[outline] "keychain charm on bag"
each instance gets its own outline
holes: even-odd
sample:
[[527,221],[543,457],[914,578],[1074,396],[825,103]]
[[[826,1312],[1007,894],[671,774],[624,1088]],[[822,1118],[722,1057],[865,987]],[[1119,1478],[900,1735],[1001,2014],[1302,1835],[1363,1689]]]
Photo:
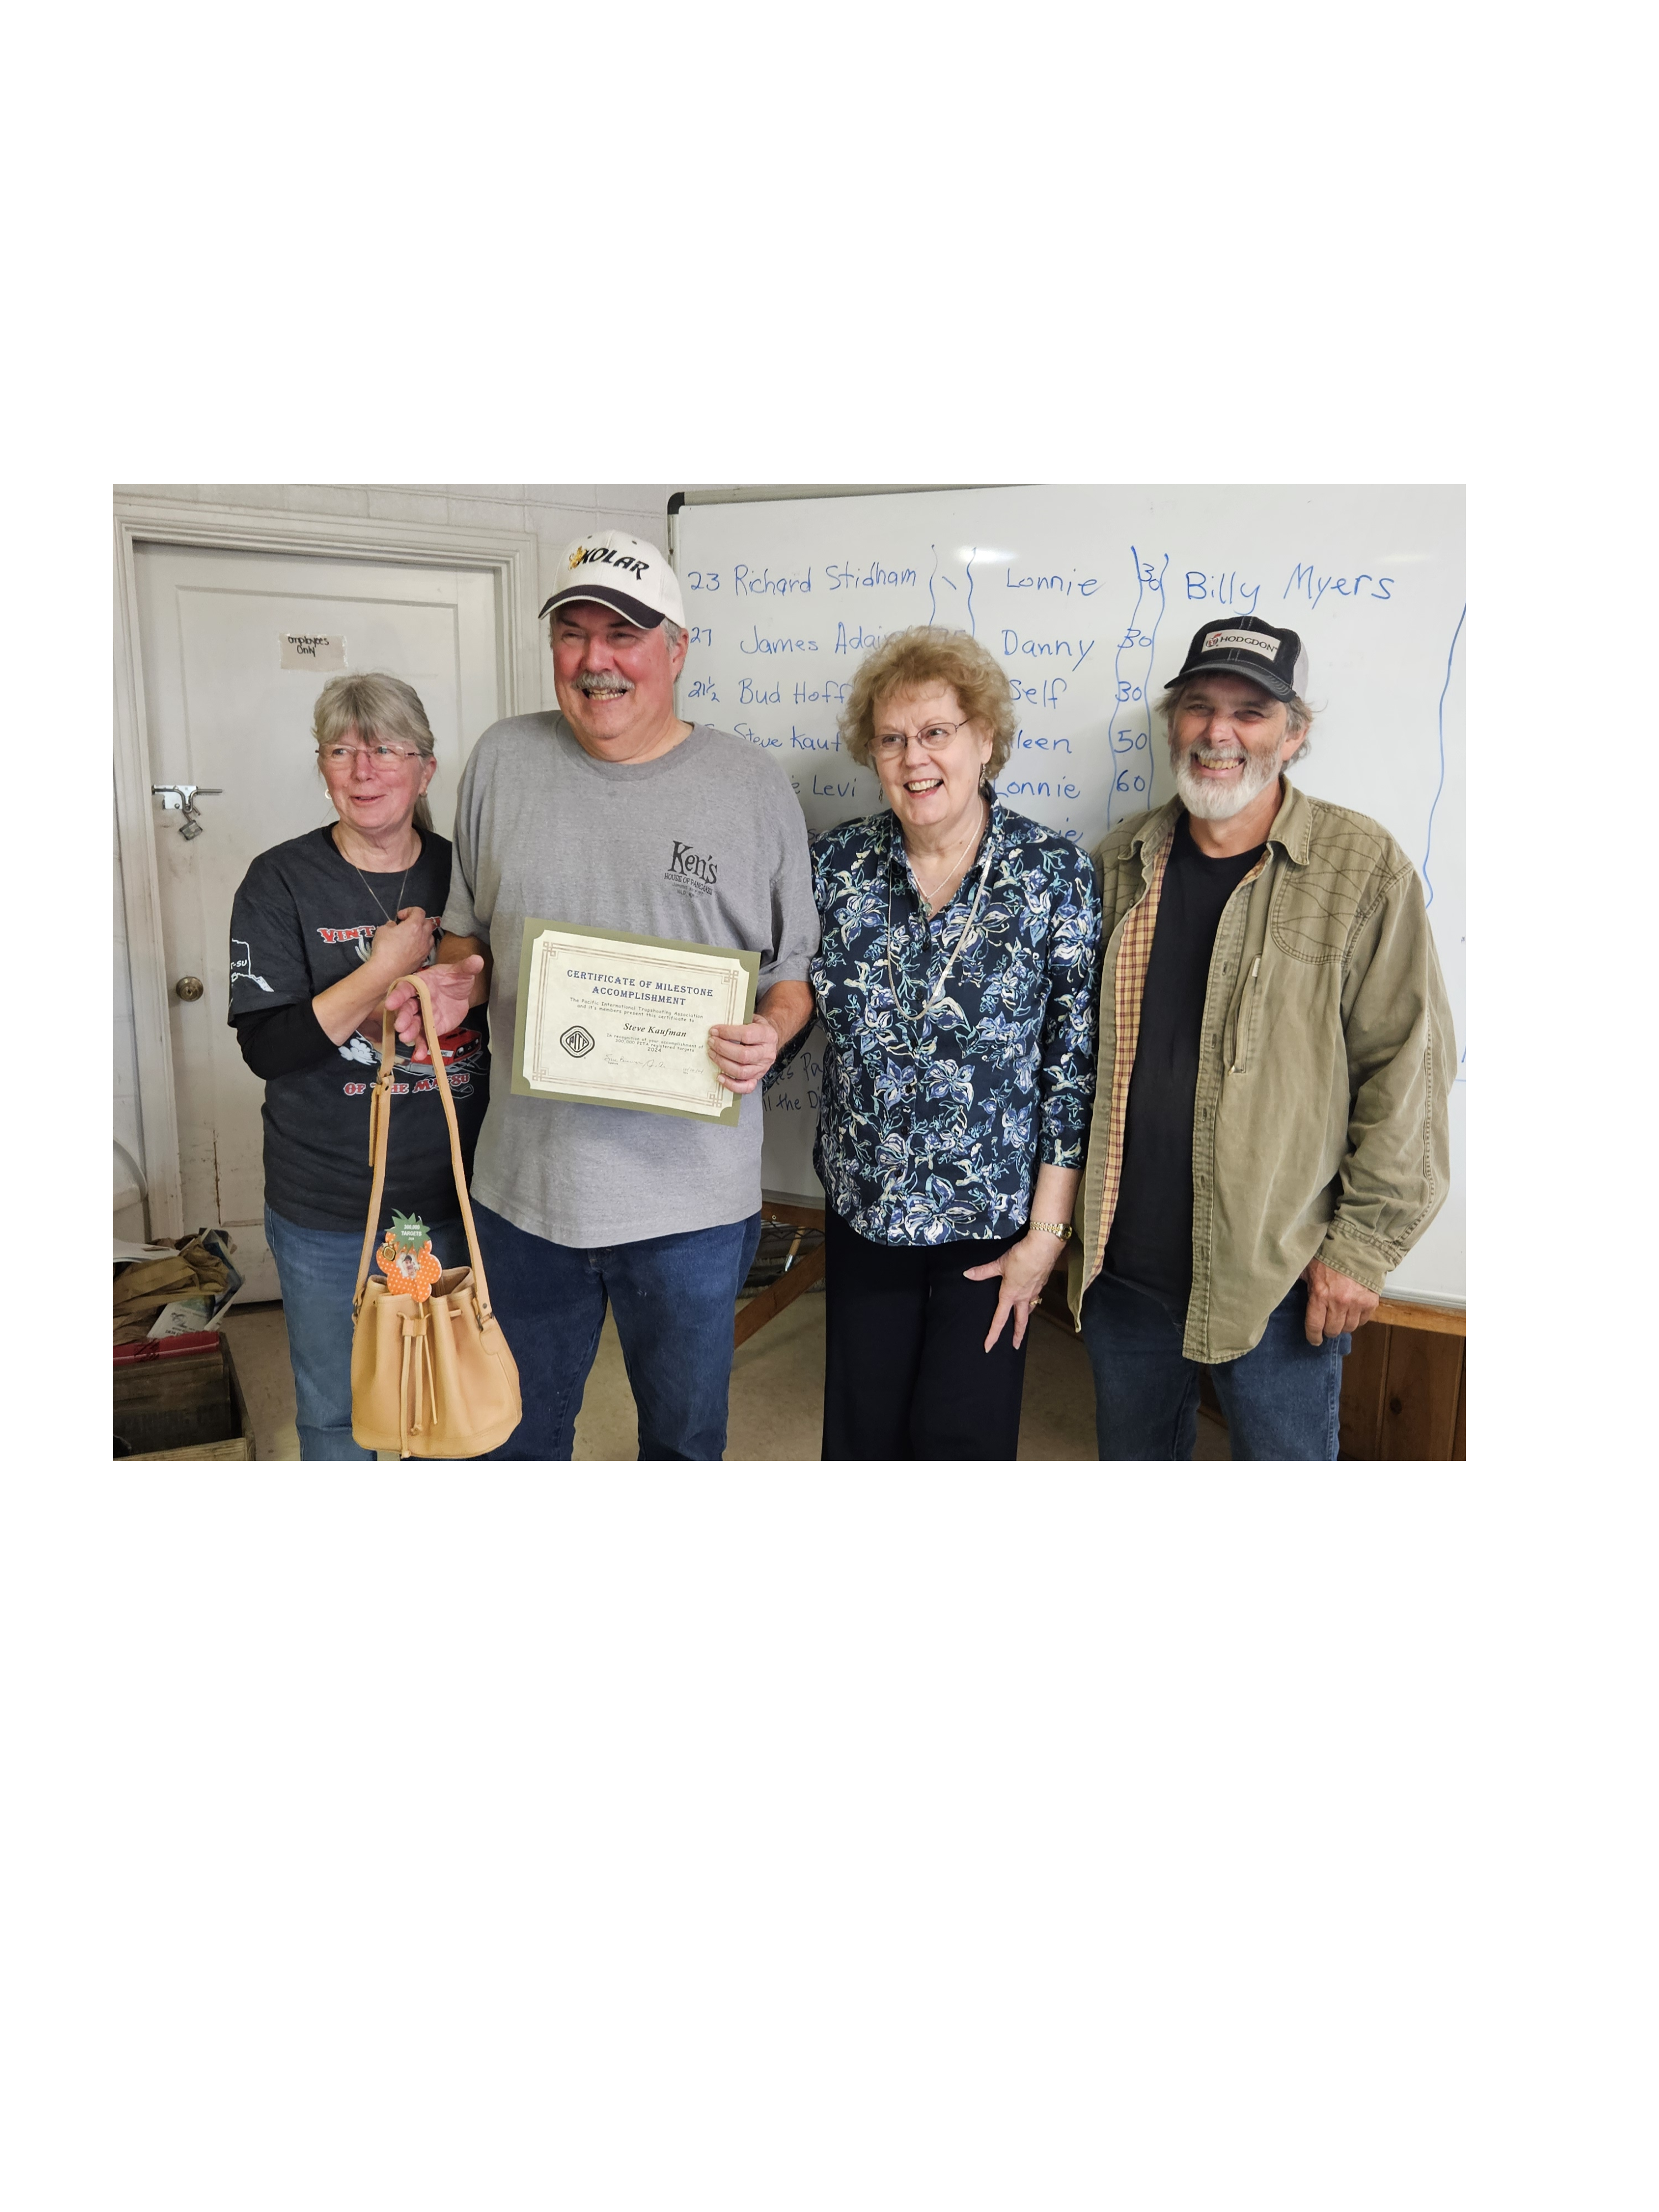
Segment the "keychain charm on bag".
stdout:
[[427,1301],[443,1269],[432,1251],[429,1231],[420,1215],[404,1215],[394,1209],[386,1238],[375,1257],[392,1291],[408,1295],[418,1301]]

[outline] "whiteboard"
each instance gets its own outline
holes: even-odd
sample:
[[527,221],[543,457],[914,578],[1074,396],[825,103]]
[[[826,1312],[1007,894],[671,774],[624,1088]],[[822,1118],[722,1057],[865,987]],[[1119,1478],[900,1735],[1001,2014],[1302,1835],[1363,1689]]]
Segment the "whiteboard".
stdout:
[[[883,803],[874,769],[860,769],[841,747],[835,720],[859,660],[892,629],[927,622],[969,631],[996,654],[1016,687],[1020,726],[996,790],[1006,804],[1090,848],[1114,824],[1171,796],[1174,786],[1153,707],[1198,627],[1223,615],[1252,614],[1299,630],[1309,653],[1308,698],[1319,712],[1310,752],[1292,773],[1299,787],[1380,820],[1419,866],[1452,1006],[1460,1059],[1451,1098],[1452,1191],[1438,1218],[1387,1285],[1391,1295],[1462,1302],[1465,1291],[1464,499],[1461,487],[1049,487],[997,488],[684,505],[671,520],[671,554],[684,586],[691,640],[678,694],[680,714],[737,732],[786,767],[813,831],[876,810]],[[821,1070],[821,1031],[768,1098],[763,1182],[772,1192],[821,1194],[810,1160]]]

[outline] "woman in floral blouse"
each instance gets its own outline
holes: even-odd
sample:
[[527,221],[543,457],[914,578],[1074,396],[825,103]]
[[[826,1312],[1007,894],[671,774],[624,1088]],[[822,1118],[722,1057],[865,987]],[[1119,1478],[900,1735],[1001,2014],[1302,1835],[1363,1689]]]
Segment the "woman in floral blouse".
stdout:
[[808,972],[827,1040],[815,1163],[826,1192],[827,1349],[823,1458],[1009,1459],[1016,1455],[1028,1317],[1066,1241],[1093,1097],[1100,903],[1090,861],[1066,839],[1002,805],[991,791],[1017,727],[1012,690],[996,659],[968,635],[927,626],[891,635],[857,670],[841,720],[843,744],[859,763],[876,767],[890,810],[818,835],[811,843],[823,944]]

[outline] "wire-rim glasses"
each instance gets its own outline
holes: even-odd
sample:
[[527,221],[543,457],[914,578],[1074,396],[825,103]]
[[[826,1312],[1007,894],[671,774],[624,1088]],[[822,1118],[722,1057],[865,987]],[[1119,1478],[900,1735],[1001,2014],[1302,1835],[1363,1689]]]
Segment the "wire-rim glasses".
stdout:
[[333,768],[344,768],[362,753],[374,764],[386,766],[424,757],[418,749],[378,743],[372,746],[338,744],[319,748],[319,759]]
[[[929,752],[936,754],[947,749],[961,729],[968,726],[972,718],[965,718],[955,723],[933,722],[915,734],[915,740]],[[878,758],[896,759],[906,750],[913,738],[908,735],[889,732],[874,737],[873,750]]]

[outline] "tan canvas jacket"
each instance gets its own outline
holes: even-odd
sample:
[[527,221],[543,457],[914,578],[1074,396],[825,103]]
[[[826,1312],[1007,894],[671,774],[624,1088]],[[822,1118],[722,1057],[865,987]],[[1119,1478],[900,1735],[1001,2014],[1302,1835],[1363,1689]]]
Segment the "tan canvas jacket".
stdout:
[[[1297,791],[1287,779],[1262,860],[1232,891],[1216,933],[1205,1006],[1194,1114],[1193,1282],[1183,1349],[1188,1358],[1212,1364],[1237,1358],[1258,1343],[1270,1314],[1313,1257],[1377,1291],[1443,1204],[1449,1177],[1448,1090],[1455,1071],[1451,1017],[1417,872],[1399,844],[1374,820]],[[1097,851],[1108,941],[1103,963],[1098,1074],[1087,1158],[1075,1206],[1068,1287],[1073,1316],[1101,1267],[1116,1197],[1129,1081],[1158,897],[1181,804],[1177,799],[1113,829]]]

